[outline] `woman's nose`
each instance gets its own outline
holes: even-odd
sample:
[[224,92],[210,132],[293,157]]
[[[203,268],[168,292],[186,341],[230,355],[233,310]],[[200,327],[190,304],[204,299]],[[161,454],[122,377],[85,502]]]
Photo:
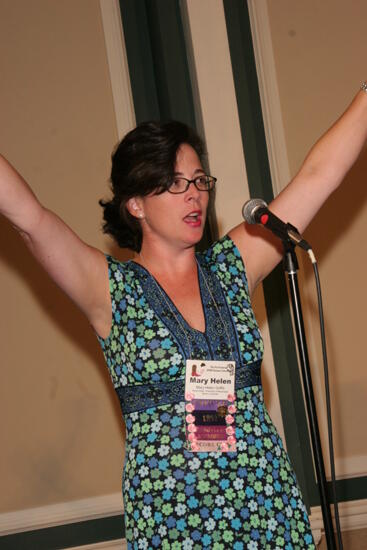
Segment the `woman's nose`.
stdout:
[[196,187],[193,181],[191,181],[189,186],[185,193],[186,198],[190,200],[190,199],[194,199],[199,197],[200,196],[200,192]]

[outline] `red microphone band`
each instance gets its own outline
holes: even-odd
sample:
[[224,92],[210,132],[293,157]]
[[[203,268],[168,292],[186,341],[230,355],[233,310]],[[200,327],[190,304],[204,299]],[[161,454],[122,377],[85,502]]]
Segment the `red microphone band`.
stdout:
[[261,215],[260,220],[260,221],[262,225],[266,225],[267,221],[268,223],[269,215],[265,213]]

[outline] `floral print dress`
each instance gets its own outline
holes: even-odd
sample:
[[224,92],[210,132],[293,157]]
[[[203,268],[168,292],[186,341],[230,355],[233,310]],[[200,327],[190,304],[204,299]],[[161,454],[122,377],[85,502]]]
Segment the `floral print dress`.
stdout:
[[[105,339],[99,338],[113,383],[120,400],[126,427],[126,453],[123,474],[123,492],[126,536],[128,549],[236,550],[291,549],[315,548],[307,514],[294,473],[279,436],[264,405],[260,374],[263,345],[250,302],[245,270],[239,251],[227,235],[197,257],[200,289],[206,324],[204,333],[190,327],[172,302],[145,268],[132,261],[121,263],[108,256],[109,274],[113,319],[110,335]],[[206,360],[226,360],[233,358],[236,362],[236,403],[235,424],[236,452],[189,452],[186,441],[184,388],[185,360],[191,358]]]

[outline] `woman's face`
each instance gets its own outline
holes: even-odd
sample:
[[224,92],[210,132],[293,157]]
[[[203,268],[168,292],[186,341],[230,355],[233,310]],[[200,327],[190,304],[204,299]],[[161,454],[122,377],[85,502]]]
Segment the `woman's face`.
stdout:
[[[173,194],[166,191],[158,195],[151,195],[134,199],[140,209],[138,214],[142,214],[141,221],[143,236],[143,245],[149,243],[177,248],[188,248],[199,242],[202,236],[205,223],[209,196],[208,191],[199,191],[191,183],[186,192],[179,194]],[[189,144],[182,144],[178,150],[176,159],[175,176],[186,178],[190,180],[205,173],[195,150]]]

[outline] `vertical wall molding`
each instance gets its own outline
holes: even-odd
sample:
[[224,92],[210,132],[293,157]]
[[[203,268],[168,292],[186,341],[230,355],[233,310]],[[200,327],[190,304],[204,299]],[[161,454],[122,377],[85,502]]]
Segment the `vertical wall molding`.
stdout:
[[285,138],[280,99],[276,74],[268,12],[266,0],[248,0],[248,5],[255,59],[259,88],[268,153],[269,163],[273,187],[275,195],[279,193],[289,181],[291,176]]
[[123,32],[119,4],[118,0],[100,0],[100,5],[105,41],[111,84],[114,108],[116,117],[117,131],[120,140],[127,131],[135,126],[135,119],[133,99],[132,94]]

